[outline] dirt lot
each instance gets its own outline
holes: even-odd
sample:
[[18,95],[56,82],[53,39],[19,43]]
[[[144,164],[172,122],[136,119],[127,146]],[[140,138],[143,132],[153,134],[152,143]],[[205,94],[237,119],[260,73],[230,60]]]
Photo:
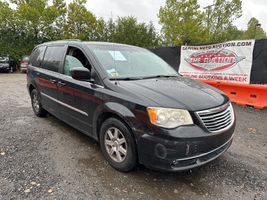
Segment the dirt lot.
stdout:
[[243,199],[267,199],[267,110],[262,111],[244,107],[234,106],[237,116],[237,127],[235,133],[235,137],[232,147],[222,157],[203,167],[182,173],[164,173],[156,172],[140,167],[136,171],[126,174],[115,171],[104,161],[97,143],[93,140],[51,116],[42,119],[34,116],[31,108],[29,96],[26,89],[26,74],[0,74],[0,199],[68,199],[72,200],[79,199]]

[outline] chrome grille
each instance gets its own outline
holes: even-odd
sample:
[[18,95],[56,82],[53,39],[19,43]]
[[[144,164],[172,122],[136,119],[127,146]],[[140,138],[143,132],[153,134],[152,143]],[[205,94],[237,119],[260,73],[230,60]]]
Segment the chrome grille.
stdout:
[[234,114],[231,102],[220,107],[212,109],[201,111],[197,112],[198,117],[210,133],[211,132],[220,132],[225,130],[229,128],[233,124],[234,120]]

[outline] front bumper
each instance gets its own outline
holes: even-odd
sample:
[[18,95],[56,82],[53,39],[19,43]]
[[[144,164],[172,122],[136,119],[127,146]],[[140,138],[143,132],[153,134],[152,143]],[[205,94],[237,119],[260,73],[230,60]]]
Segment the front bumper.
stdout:
[[10,66],[4,66],[0,65],[0,71],[3,71],[8,72],[10,70]]
[[233,139],[232,137],[231,139],[221,146],[213,150],[206,153],[201,154],[196,156],[186,158],[178,159],[174,160],[171,164],[172,169],[177,170],[186,170],[201,166],[215,159],[221,155],[231,146]]
[[229,129],[224,132],[217,134],[213,134],[206,132],[202,129],[196,125],[191,127],[183,127],[173,131],[177,131],[176,137],[173,133],[167,136],[161,135],[157,135],[145,134],[140,137],[138,143],[138,149],[139,159],[140,163],[144,165],[149,168],[158,170],[163,171],[182,171],[191,169],[205,164],[215,159],[221,155],[231,146],[233,139],[233,134],[235,126],[235,122]]

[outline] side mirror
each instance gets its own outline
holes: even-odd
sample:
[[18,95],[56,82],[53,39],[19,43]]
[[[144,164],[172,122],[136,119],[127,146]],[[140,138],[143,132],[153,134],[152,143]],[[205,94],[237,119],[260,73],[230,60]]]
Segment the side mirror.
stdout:
[[70,70],[70,74],[73,79],[83,81],[90,81],[91,77],[91,73],[90,72],[87,68],[81,67],[76,67],[78,68],[73,68]]

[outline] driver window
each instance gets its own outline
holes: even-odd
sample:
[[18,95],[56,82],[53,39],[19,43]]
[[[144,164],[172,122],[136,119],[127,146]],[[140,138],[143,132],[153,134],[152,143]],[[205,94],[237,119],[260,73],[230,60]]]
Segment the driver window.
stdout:
[[70,76],[70,71],[72,68],[83,67],[84,67],[90,70],[91,72],[91,66],[89,62],[86,57],[80,49],[73,47],[69,47],[67,53],[66,58],[65,56],[64,70],[64,74],[68,76]]
[[71,76],[70,71],[72,68],[83,67],[84,67],[80,61],[76,58],[72,56],[68,55],[67,55],[65,59],[64,72],[65,75],[70,76]]

